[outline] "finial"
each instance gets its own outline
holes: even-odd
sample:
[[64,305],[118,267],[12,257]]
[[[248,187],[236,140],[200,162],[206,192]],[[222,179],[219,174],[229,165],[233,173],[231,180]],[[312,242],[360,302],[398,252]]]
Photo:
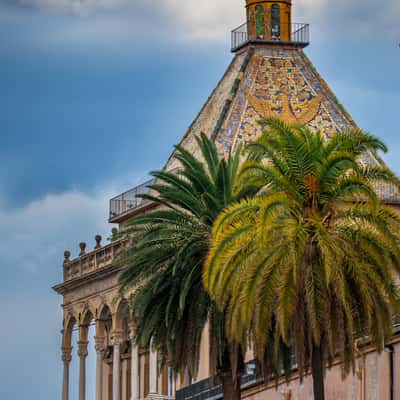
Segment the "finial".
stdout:
[[86,244],[85,242],[81,242],[79,245],[81,251],[80,252],[79,256],[82,256],[86,254],[85,249],[86,251]]
[[95,238],[96,243],[95,248],[96,249],[98,249],[102,247],[101,244],[102,236],[100,235],[96,235]]
[[64,252],[64,264],[69,263],[70,261],[71,252],[67,250],[65,251]]

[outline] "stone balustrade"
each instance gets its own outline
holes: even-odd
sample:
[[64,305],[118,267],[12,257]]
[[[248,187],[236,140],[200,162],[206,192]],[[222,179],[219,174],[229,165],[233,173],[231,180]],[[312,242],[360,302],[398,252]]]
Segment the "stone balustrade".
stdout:
[[[63,264],[64,270],[64,282],[79,278],[109,266],[112,264],[115,258],[125,246],[127,239],[123,238],[113,240],[108,244],[104,246],[101,245],[102,236],[98,235],[95,238],[95,246],[93,251],[86,252],[87,245],[83,242],[79,243],[80,252],[78,257],[72,260],[70,259],[71,255],[71,251],[64,251],[64,260]],[[118,231],[113,228],[113,238],[117,235]]]

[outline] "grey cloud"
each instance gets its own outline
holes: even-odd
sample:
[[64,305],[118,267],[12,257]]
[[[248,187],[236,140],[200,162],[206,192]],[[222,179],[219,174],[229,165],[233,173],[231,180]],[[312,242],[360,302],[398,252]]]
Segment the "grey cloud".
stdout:
[[294,10],[296,14],[309,19],[311,23],[321,29],[341,35],[342,33],[351,32],[359,35],[370,34],[378,35],[383,31],[398,29],[400,16],[400,6],[398,0],[388,0],[381,2],[374,0],[356,0],[352,1],[344,0],[338,0],[334,1],[328,0],[320,0],[317,2],[314,0],[298,0]]
[[[159,31],[173,30],[183,32],[185,36],[200,39],[225,39],[230,28],[237,26],[245,19],[244,7],[244,0],[211,0],[203,1],[200,6],[197,0],[63,0],[0,0],[4,4],[18,8],[27,8],[38,12],[91,17],[95,15],[102,15],[104,25],[107,25],[107,18],[113,20],[120,18],[123,22],[128,20],[133,31],[138,24],[142,26],[145,22],[148,29]],[[371,34],[371,30],[378,34],[383,31],[396,31],[400,14],[400,6],[397,0],[387,0],[383,3],[372,0],[359,0],[350,2],[346,0],[338,0],[334,2],[330,0],[296,0],[294,4],[294,13],[296,18],[302,21],[312,23],[315,28],[321,31],[339,35],[351,32],[359,36]],[[94,21],[86,20],[85,24],[90,24]]]
[[47,12],[65,14],[71,14],[84,15],[98,11],[107,10],[123,9],[125,7],[129,4],[127,0],[2,0],[5,5],[17,8],[23,8],[35,10],[43,12]]

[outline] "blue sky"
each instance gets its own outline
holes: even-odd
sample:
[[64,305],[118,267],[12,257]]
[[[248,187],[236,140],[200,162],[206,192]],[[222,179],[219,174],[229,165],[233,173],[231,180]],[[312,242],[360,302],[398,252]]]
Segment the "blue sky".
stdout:
[[[112,227],[106,224],[108,198],[146,180],[148,171],[161,167],[222,74],[231,57],[229,50],[229,30],[244,21],[243,0],[204,0],[199,10],[198,1],[152,0],[0,0],[0,264],[3,270],[0,285],[0,304],[3,311],[3,323],[0,332],[0,398],[10,400],[53,400],[59,398],[61,385],[60,336],[61,322],[60,299],[49,288],[62,279],[62,252],[68,248],[76,255],[79,241],[94,242],[94,235],[101,232],[105,238]],[[346,0],[298,0],[294,2],[296,21],[312,23],[312,45],[305,51],[362,128],[377,134],[388,144],[390,151],[385,158],[396,172],[400,174],[398,115],[400,111],[400,27],[400,6],[398,1]]]

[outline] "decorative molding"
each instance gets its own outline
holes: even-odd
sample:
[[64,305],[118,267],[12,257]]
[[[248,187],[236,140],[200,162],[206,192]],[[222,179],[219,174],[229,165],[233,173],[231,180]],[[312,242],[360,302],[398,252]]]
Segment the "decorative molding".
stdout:
[[322,94],[318,94],[304,105],[300,111],[295,112],[290,101],[290,97],[287,93],[283,93],[281,99],[281,105],[271,105],[269,101],[259,98],[252,94],[246,92],[246,97],[249,103],[260,116],[264,118],[278,118],[289,124],[306,124],[315,118],[319,111],[323,97]]

